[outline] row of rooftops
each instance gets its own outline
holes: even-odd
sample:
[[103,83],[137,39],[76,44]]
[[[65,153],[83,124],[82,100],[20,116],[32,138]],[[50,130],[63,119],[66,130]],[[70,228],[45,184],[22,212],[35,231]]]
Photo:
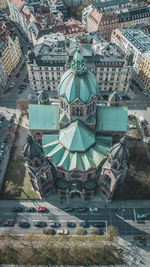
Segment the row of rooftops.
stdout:
[[[57,46],[58,50],[54,45],[54,44],[46,40],[40,44],[35,46],[35,48],[31,51],[29,51],[28,56],[28,60],[29,64],[35,64],[35,63],[40,66],[49,66],[53,65],[56,66],[63,66],[71,63],[69,63],[73,56],[76,50],[77,42],[74,42],[71,38],[69,44],[69,39],[63,41],[60,46]],[[101,48],[95,49],[95,47],[90,44],[80,43],[80,48],[81,52],[86,59],[88,65],[94,66],[92,67],[99,65],[109,65],[109,67],[121,67],[124,65],[130,65],[128,58],[127,61],[124,57],[123,51],[115,44],[110,43],[110,44],[105,41],[106,45],[105,46]],[[66,44],[65,42],[67,42],[67,46]],[[63,48],[59,50],[59,48]]]

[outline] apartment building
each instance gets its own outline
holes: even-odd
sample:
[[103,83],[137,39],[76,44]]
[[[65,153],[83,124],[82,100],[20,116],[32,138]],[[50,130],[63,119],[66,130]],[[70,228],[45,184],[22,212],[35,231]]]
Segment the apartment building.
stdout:
[[145,89],[150,91],[150,51],[149,51],[145,53],[141,56],[138,66],[136,73],[137,77],[143,85]]
[[[100,91],[112,91],[116,90],[123,91],[128,91],[129,85],[131,79],[132,71],[132,62],[129,58],[125,58],[121,49],[114,44],[110,44],[105,41],[102,37],[100,39],[92,34],[84,34],[81,38],[80,50],[85,58],[87,66],[96,76]],[[30,80],[33,90],[49,90],[52,96],[56,96],[58,86],[62,73],[70,67],[71,61],[76,50],[76,44],[75,40],[67,39],[57,43],[55,45],[45,40],[34,48],[33,51],[29,51],[27,66]],[[91,35],[91,39],[88,37]]]
[[95,4],[95,8],[88,14],[86,28],[88,32],[97,31],[108,41],[110,41],[112,32],[115,29],[119,27],[123,27],[127,26],[127,27],[144,24],[144,25],[148,25],[150,21],[150,10],[147,6],[129,7],[128,7],[121,9],[112,10],[112,9],[109,10],[104,8],[103,10],[98,8]]
[[[7,75],[6,71],[5,71],[3,63],[1,58],[1,54],[0,57],[0,93],[2,93],[2,91],[7,82],[7,77],[8,79]],[[0,45],[1,47],[1,43],[0,41]]]
[[8,4],[7,0],[0,0],[0,9],[4,9],[7,8]]
[[132,53],[133,55],[133,61],[134,65],[133,66],[135,71],[137,71],[139,62],[142,55],[143,55],[147,52],[150,51],[150,37],[144,30],[137,28],[131,28],[129,29],[119,29],[115,30],[112,34],[111,41],[114,43],[118,44],[120,47],[124,52],[125,53]]

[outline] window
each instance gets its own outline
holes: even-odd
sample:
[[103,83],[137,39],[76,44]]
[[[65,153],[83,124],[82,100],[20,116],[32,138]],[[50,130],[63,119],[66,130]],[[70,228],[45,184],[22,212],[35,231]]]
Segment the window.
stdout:
[[45,72],[45,75],[48,75],[49,73],[50,72]]
[[48,70],[48,67],[45,67],[45,70]]

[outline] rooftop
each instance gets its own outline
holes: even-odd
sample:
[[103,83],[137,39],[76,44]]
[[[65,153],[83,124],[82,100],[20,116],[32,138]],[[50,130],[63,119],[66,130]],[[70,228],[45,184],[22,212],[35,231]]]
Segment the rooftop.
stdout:
[[51,130],[55,131],[59,130],[59,105],[44,105],[30,104],[29,107],[29,130]]
[[143,53],[150,50],[150,36],[148,36],[148,34],[141,29],[131,29],[130,27],[130,29],[123,31],[123,36],[127,39],[139,50]]
[[119,106],[97,106],[97,120],[96,131],[99,132],[126,132],[127,130],[128,115],[128,111],[127,107]]

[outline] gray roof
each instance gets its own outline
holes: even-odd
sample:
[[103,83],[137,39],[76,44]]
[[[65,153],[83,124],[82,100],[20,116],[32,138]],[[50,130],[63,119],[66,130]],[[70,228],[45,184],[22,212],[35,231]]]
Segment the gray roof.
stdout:
[[40,144],[37,142],[33,140],[31,135],[28,135],[27,139],[27,143],[24,147],[24,153],[23,153],[25,158],[32,160],[38,158],[36,159],[40,158],[43,153],[43,150]]
[[112,160],[118,160],[121,164],[124,161],[128,161],[129,159],[129,151],[126,145],[126,140],[124,136],[121,140],[120,138],[120,142],[113,145],[112,150],[111,148],[110,153]]
[[43,90],[42,90],[38,97],[38,100],[41,101],[48,100],[49,97],[47,91]]
[[109,96],[108,100],[109,104],[114,106],[119,105],[120,98],[118,92],[116,91],[111,94]]

